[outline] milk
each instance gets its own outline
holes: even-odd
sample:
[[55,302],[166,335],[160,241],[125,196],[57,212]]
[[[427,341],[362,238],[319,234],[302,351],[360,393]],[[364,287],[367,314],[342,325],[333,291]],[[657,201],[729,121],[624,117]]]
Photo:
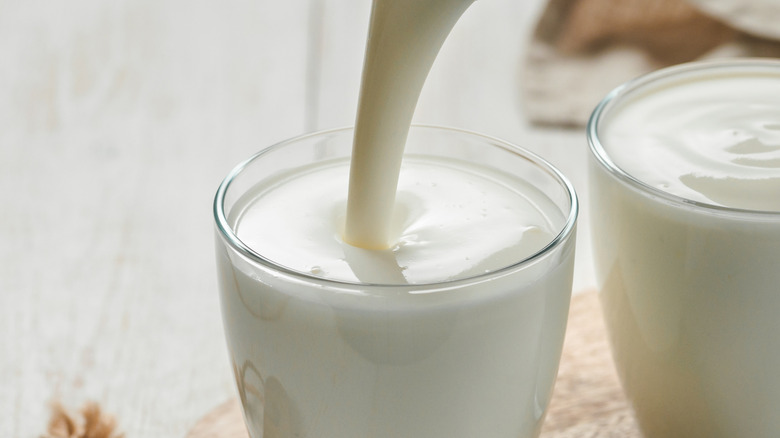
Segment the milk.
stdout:
[[563,341],[572,280],[576,202],[570,189],[553,171],[486,138],[446,129],[415,128],[408,140],[393,222],[397,243],[386,251],[364,250],[344,243],[340,236],[345,215],[351,131],[334,131],[293,140],[261,153],[229,178],[229,189],[218,195],[217,205],[225,205],[224,225],[236,230],[236,242],[217,241],[218,269],[226,337],[251,437],[287,437],[336,438],[353,437],[530,438],[538,435],[551,394]]
[[239,238],[250,247],[261,249],[261,254],[274,262],[297,271],[328,279],[373,284],[422,284],[466,278],[498,270],[530,256],[552,241],[558,231],[553,224],[562,222],[561,214],[542,193],[527,182],[496,173],[487,168],[453,160],[437,160],[412,156],[406,158],[401,174],[394,214],[390,222],[395,244],[386,250],[368,250],[353,247],[342,240],[344,226],[349,161],[343,160],[301,169],[299,173],[265,183],[248,193],[242,203],[233,208],[240,213],[234,220],[234,228]]
[[780,293],[780,212],[780,62],[747,62],[688,66],[650,76],[610,99],[596,111],[589,134],[597,158],[591,162],[591,189],[596,270],[601,284],[601,296],[618,372],[647,437],[780,437],[780,376]]
[[344,239],[354,246],[370,249],[385,249],[393,244],[391,221],[399,172],[407,134],[418,98],[429,71],[442,44],[460,16],[474,0],[375,0],[373,4],[363,72],[353,146],[348,205]]
[[[780,73],[751,73],[713,72],[696,79],[668,85],[623,103],[603,125],[600,135],[613,161],[627,173],[660,190],[697,202],[733,208],[780,212],[780,89]],[[628,144],[632,147],[619,147]]]
[[269,148],[237,167],[220,187],[215,200],[218,269],[225,331],[248,430],[253,438],[530,438],[538,436],[557,372],[571,291],[577,201],[571,185],[542,159],[497,140],[457,130],[417,127],[409,135],[409,127],[420,90],[438,50],[457,19],[473,0],[374,0],[356,128],[301,137]]

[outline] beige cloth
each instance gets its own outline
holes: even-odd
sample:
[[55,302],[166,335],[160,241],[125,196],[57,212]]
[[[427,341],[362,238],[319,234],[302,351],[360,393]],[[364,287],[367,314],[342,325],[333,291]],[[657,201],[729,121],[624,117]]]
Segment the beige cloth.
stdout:
[[82,408],[78,415],[68,411],[59,403],[54,402],[51,407],[52,411],[46,434],[42,435],[41,438],[125,438],[124,434],[117,431],[117,422],[113,415],[105,413],[97,403],[93,402],[87,402]]
[[538,23],[529,48],[522,78],[523,99],[526,117],[538,124],[581,126],[585,124],[593,108],[611,89],[632,78],[666,66],[694,60],[736,57],[780,57],[780,0],[550,0]]

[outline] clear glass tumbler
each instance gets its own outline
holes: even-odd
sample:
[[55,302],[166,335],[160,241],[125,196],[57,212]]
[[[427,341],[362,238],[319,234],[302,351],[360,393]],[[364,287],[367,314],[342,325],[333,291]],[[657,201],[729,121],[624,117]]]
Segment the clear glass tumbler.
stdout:
[[[632,404],[642,432],[649,438],[715,438],[738,437],[767,438],[780,436],[780,268],[780,212],[740,209],[680,197],[640,180],[615,163],[613,150],[636,147],[636,144],[606,144],[603,133],[627,102],[636,102],[660,90],[676,90],[704,80],[744,75],[780,80],[780,61],[741,60],[710,63],[693,63],[662,70],[623,85],[607,96],[593,112],[587,131],[591,152],[589,174],[594,258],[601,299],[615,363],[625,391]],[[660,109],[685,121],[689,115],[677,107]],[[690,111],[710,111],[697,106]],[[694,95],[691,105],[701,100]],[[714,151],[708,158],[715,161]],[[667,134],[672,142],[679,140]]]
[[529,182],[550,201],[549,217],[559,233],[541,250],[498,270],[462,279],[426,284],[366,284],[333,280],[289,269],[263,257],[263,248],[250,248],[236,236],[231,219],[238,201],[259,182],[327,160],[348,160],[351,151],[352,129],[327,131],[295,138],[265,149],[233,169],[219,188],[214,202],[217,264],[225,335],[247,426],[252,438],[475,438],[525,438],[538,436],[557,372],[569,308],[578,203],[573,187],[559,172],[539,157],[499,140],[460,130],[415,126],[409,134],[405,153],[465,162]]

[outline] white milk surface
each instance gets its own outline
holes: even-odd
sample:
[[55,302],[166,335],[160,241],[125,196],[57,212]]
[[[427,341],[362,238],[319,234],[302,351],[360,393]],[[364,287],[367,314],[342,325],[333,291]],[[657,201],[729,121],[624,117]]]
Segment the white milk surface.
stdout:
[[653,187],[710,206],[696,206],[659,196],[621,181],[593,159],[591,167],[591,191],[596,272],[616,365],[625,389],[634,406],[641,428],[647,437],[725,438],[732,437],[770,438],[780,436],[780,374],[780,268],[780,214],[724,211],[721,206],[780,212],[780,62],[774,72],[732,69],[726,73],[706,71],[686,76],[684,80],[649,85],[611,108],[599,127],[600,140],[614,162],[631,175]]
[[640,95],[622,104],[602,126],[600,137],[613,161],[628,173],[656,188],[689,199],[705,203],[742,209],[780,211],[780,70],[774,74],[763,72],[742,74],[732,73],[709,74],[695,80],[681,80]]
[[236,205],[235,231],[241,240],[266,258],[290,269],[328,279],[372,284],[422,284],[465,278],[493,271],[516,263],[539,251],[559,233],[556,226],[563,222],[560,212],[545,196],[527,182],[463,162],[406,157],[401,174],[395,208],[391,212],[391,247],[385,250],[368,250],[351,246],[342,240],[345,216],[348,162],[341,160],[305,169],[300,172],[258,186],[244,198],[245,205]]

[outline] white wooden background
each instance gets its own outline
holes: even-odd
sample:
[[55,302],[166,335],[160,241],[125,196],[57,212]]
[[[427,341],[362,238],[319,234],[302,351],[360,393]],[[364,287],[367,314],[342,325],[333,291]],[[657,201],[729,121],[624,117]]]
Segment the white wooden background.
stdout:
[[[265,145],[308,131],[353,124],[370,0],[229,0],[225,1],[143,0],[0,0],[0,438],[37,437],[45,430],[49,400],[60,400],[73,408],[94,399],[116,414],[127,437],[180,437],[208,410],[234,395],[221,325],[213,262],[212,197],[219,182],[233,165]],[[567,173],[585,199],[585,141],[583,131],[533,128],[523,118],[520,95],[520,69],[533,25],[542,7],[541,0],[478,0],[454,30],[429,78],[415,118],[418,122],[456,126],[501,137],[539,152]],[[575,291],[591,285],[586,211],[580,222],[580,246]]]

